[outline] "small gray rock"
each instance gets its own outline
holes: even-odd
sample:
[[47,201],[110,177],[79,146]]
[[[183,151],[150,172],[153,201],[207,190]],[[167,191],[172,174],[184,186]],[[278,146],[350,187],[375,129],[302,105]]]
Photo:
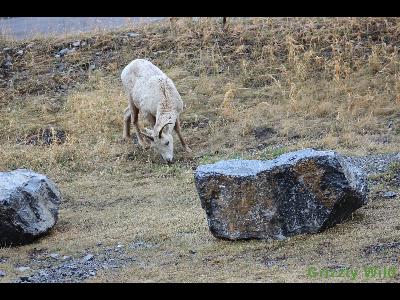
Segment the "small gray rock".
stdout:
[[126,34],[128,35],[126,36],[131,37],[136,37],[140,35],[138,33],[130,32]]
[[51,253],[49,256],[54,259],[58,259],[59,258],[59,254],[57,253]]
[[72,43],[72,46],[74,47],[78,47],[82,44],[81,43],[80,41],[76,41]]
[[90,272],[89,273],[90,276],[95,276],[97,274],[93,271],[92,271]]
[[94,256],[93,254],[86,254],[88,255],[84,256],[82,260],[86,262],[92,260],[93,260]]
[[22,50],[20,50],[16,52],[16,54],[21,56],[22,54],[23,56],[24,51]]
[[24,282],[30,282],[30,277],[28,276],[22,276],[18,278],[21,280],[19,281]]
[[20,272],[25,272],[31,269],[29,268],[31,267],[24,266],[20,266],[22,267],[17,267],[16,270]]
[[136,241],[130,244],[129,246],[131,249],[148,248],[152,248],[153,246],[153,245],[144,241],[140,240],[139,240],[137,241]]
[[67,48],[65,48],[61,50],[58,52],[58,55],[62,56],[66,55],[69,51],[69,49]]
[[13,65],[11,61],[6,61],[4,64],[5,67],[7,68],[11,68]]
[[13,49],[9,47],[5,47],[4,49],[3,47],[3,52],[8,52],[12,50]]
[[6,273],[5,272],[0,270],[0,277],[2,277],[6,276]]
[[388,192],[384,192],[383,195],[384,198],[393,198],[397,196],[397,193],[390,191],[386,191]]
[[72,257],[70,256],[63,256],[62,259],[64,260],[68,260]]

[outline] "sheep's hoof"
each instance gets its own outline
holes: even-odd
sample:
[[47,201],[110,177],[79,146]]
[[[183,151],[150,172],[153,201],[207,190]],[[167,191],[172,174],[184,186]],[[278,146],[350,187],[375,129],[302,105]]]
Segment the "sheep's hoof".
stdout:
[[120,144],[123,144],[129,142],[131,139],[128,137],[123,136],[119,138],[117,138],[116,142]]

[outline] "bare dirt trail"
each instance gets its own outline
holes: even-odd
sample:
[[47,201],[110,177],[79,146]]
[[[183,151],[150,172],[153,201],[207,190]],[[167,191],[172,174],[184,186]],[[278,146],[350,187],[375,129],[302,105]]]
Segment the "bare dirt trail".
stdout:
[[17,17],[13,18],[8,18],[0,19],[0,36],[4,36],[8,38],[19,40],[38,36],[47,36],[91,31],[96,30],[104,30],[113,29],[131,24],[136,24],[156,21],[163,18],[158,17]]

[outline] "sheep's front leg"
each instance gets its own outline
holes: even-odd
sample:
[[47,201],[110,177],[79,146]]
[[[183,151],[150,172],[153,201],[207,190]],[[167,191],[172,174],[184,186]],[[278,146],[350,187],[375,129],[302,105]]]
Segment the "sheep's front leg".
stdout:
[[189,147],[184,140],[182,135],[181,132],[180,121],[178,117],[177,119],[174,128],[179,138],[181,143],[185,150],[186,151],[190,153],[192,151]]
[[147,147],[148,145],[148,143],[142,138],[138,122],[139,109],[134,105],[133,101],[130,101],[129,104],[130,109],[131,113],[131,118],[132,124],[136,130],[136,134],[138,139],[139,145],[143,147]]

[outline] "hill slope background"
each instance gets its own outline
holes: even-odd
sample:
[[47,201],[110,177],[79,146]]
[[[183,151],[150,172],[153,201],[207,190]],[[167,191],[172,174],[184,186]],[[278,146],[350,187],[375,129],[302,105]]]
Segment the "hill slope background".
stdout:
[[[349,278],[309,278],[306,270],[311,266],[334,270],[346,267],[362,270],[365,266],[398,266],[400,247],[399,200],[383,198],[382,193],[388,190],[399,192],[400,157],[384,153],[398,153],[400,144],[400,88],[399,71],[400,23],[398,18],[263,18],[229,19],[224,31],[218,18],[181,18],[173,22],[167,20],[111,32],[73,35],[61,38],[36,39],[20,41],[0,40],[3,59],[0,74],[0,171],[25,167],[46,174],[58,184],[64,196],[58,223],[49,235],[30,245],[0,249],[0,268],[7,273],[0,281],[11,281],[21,275],[15,267],[29,265],[28,273],[59,267],[64,261],[48,257],[51,253],[80,258],[91,252],[95,260],[108,251],[121,258],[121,251],[131,259],[114,268],[97,267],[90,277],[75,275],[61,276],[59,281],[252,281],[272,282],[315,281],[351,281]],[[210,233],[193,183],[193,171],[197,165],[230,158],[270,159],[285,152],[307,147],[332,149],[351,156],[379,154],[377,168],[370,172],[371,191],[369,204],[356,212],[351,219],[320,234],[297,236],[284,241],[254,241],[232,242],[216,240]],[[119,78],[123,67],[135,58],[147,58],[162,69],[175,83],[184,100],[183,133],[194,153],[186,154],[179,143],[175,143],[175,165],[165,165],[153,152],[141,150],[136,144],[122,142],[122,113],[127,103]],[[400,277],[376,279],[359,276],[354,281],[399,281]],[[64,48],[76,49],[63,56],[56,56]]]

